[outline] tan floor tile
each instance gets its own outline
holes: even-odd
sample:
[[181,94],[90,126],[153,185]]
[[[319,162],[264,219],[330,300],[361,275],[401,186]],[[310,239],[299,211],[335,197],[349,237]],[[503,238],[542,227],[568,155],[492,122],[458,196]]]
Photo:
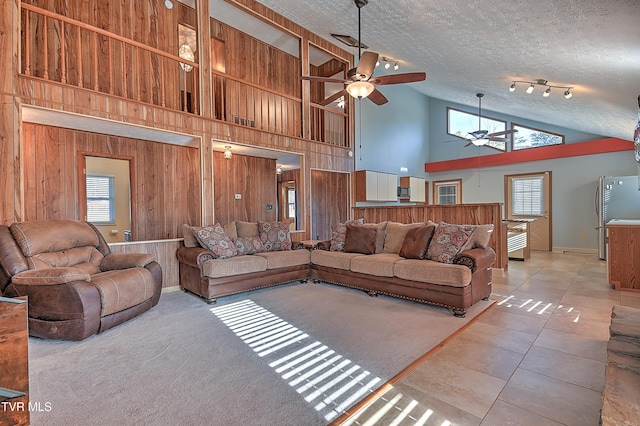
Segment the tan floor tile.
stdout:
[[572,309],[580,311],[581,315],[581,318],[595,320],[599,320],[609,322],[613,306],[620,304],[620,300],[612,300],[573,294],[568,294],[560,301],[560,305],[565,309]]
[[488,345],[497,347],[521,354],[525,354],[533,344],[537,336],[533,334],[526,333],[480,322],[475,322],[460,334],[460,336],[472,341]]
[[621,299],[620,303],[621,305],[640,309],[640,293],[631,292],[625,291],[620,291],[620,295]]
[[530,334],[538,335],[545,325],[546,321],[544,318],[537,318],[526,315],[520,315],[517,311],[511,312],[503,310],[491,309],[481,316],[478,321],[488,324]]
[[480,425],[483,426],[561,426],[562,424],[510,404],[503,401],[497,400]]
[[519,367],[526,370],[537,373],[580,386],[601,392],[604,387],[604,380],[605,362],[598,361],[534,345],[526,355]]
[[547,297],[540,297],[516,291],[501,300],[497,300],[493,308],[494,309],[514,313],[540,319],[546,319],[550,318],[554,310],[558,306],[558,301]]
[[508,380],[523,359],[523,354],[514,352],[497,347],[488,345],[485,343],[467,339],[464,335],[449,343],[433,356],[437,358],[485,373],[504,380]]
[[482,419],[404,384],[396,384],[378,399],[347,422],[343,423],[344,426],[353,425],[389,425],[393,424],[408,425],[414,425],[424,418],[428,418],[426,425],[442,425],[448,422],[455,425],[479,425]]
[[544,329],[535,341],[534,345],[587,358],[598,361],[606,362],[606,354],[607,340],[597,339],[548,329]]
[[569,310],[564,308],[557,308],[554,312],[550,319],[546,323],[545,328],[558,331],[589,337],[600,340],[609,340],[609,321],[587,319],[580,310],[576,309]]
[[506,382],[490,375],[473,370],[445,360],[432,357],[409,374],[402,382],[403,383],[446,403],[462,409],[479,418],[483,418],[490,408],[504,386]]
[[599,424],[601,401],[601,393],[596,391],[521,369],[518,369],[500,395],[499,400],[509,403],[526,410],[567,425],[586,426]]

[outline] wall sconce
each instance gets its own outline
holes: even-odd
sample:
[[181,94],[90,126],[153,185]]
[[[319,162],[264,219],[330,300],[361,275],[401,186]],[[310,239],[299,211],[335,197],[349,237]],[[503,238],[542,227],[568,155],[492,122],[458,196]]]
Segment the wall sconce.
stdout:
[[165,0],[164,3],[165,7],[169,10],[171,10],[173,8],[173,4],[171,0]]
[[547,88],[543,93],[543,97],[548,97],[551,93],[552,88],[566,89],[563,94],[566,99],[571,99],[572,95],[571,91],[574,87],[564,86],[560,86],[548,84],[547,80],[539,79],[535,81],[527,81],[517,80],[513,81],[509,88],[509,92],[514,92],[516,88],[516,83],[523,83],[529,85],[526,90],[526,94],[531,94],[535,90],[535,86],[539,85]]
[[225,146],[224,157],[224,158],[228,160],[231,159],[232,155],[231,150],[231,146]]
[[279,165],[277,165],[276,170],[276,174],[278,175],[282,174],[282,167]]
[[[188,44],[183,44],[179,49],[178,56],[183,59],[194,62],[195,56],[191,48]],[[193,65],[186,64],[181,62],[180,65],[185,72],[189,72],[193,69]]]

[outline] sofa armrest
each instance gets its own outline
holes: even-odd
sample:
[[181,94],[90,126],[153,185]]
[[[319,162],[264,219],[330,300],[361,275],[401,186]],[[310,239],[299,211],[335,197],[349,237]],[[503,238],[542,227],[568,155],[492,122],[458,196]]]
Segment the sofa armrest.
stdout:
[[489,247],[484,248],[477,248],[466,250],[459,254],[454,259],[452,263],[467,266],[473,272],[479,269],[481,270],[490,267],[495,261],[496,255],[493,249]]
[[217,257],[214,253],[204,248],[200,247],[188,247],[181,245],[176,252],[176,256],[179,262],[201,269],[202,265],[209,260],[216,259]]
[[100,267],[102,271],[118,270],[139,267],[143,268],[148,264],[155,261],[155,255],[143,253],[111,253],[103,258]]
[[20,272],[12,277],[12,283],[15,285],[37,285],[41,286],[48,285],[58,285],[78,281],[91,281],[90,275],[80,269],[71,267],[55,267],[53,268],[39,269]]

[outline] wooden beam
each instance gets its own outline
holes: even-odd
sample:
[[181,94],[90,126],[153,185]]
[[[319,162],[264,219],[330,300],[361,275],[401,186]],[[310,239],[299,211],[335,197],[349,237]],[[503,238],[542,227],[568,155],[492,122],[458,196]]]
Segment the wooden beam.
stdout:
[[617,138],[606,138],[592,141],[535,148],[490,155],[427,163],[425,163],[425,172],[431,173],[475,168],[496,166],[527,162],[579,156],[633,150],[634,148],[633,142]]

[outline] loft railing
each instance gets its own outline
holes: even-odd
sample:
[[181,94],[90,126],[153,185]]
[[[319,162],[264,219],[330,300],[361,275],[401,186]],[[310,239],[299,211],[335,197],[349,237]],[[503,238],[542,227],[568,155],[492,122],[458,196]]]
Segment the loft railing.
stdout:
[[[22,51],[22,73],[26,76],[42,79],[181,111],[198,114],[198,64],[160,50],[56,13],[51,12],[26,3],[21,3],[22,31],[21,35]],[[190,65],[193,69],[189,72],[184,71],[180,64]]]
[[[100,28],[22,2],[21,7],[22,31],[21,73],[28,77],[46,80],[185,112],[199,114],[198,63],[185,60],[177,56],[109,32]],[[303,133],[302,99],[274,91],[213,70],[213,114],[212,118],[269,132],[345,147],[350,146],[348,113],[315,104],[310,105],[309,135]],[[191,65],[192,71],[185,72],[181,64]]]

